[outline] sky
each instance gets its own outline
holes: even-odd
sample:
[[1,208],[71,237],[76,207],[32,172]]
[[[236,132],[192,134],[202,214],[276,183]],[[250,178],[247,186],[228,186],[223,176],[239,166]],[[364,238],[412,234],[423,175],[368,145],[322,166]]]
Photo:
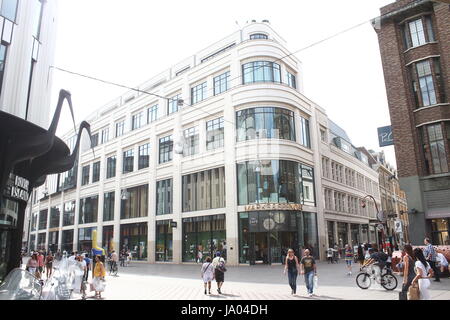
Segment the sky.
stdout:
[[[379,15],[379,8],[395,1],[391,0],[345,0],[297,1],[287,0],[270,1],[264,0],[229,0],[225,2],[206,0],[170,0],[160,1],[138,0],[57,0],[59,13],[55,59],[54,66],[132,87],[140,84],[217,41],[235,32],[249,20],[269,20],[273,29],[286,40],[288,49],[293,52]],[[303,68],[304,94],[325,109],[329,118],[346,130],[354,145],[385,152],[387,161],[395,166],[394,146],[379,148],[376,128],[390,124],[389,112],[377,36],[371,24],[367,22],[361,26],[295,54],[302,62]],[[71,91],[77,124],[95,110],[124,93],[124,89],[53,70],[52,110],[56,105],[59,89],[65,89]],[[61,136],[71,127],[70,112],[64,107],[58,132]]]

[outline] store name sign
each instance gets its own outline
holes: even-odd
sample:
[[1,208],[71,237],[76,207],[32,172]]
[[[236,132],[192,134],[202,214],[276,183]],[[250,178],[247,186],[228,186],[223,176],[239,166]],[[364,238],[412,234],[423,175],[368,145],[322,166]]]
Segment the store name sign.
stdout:
[[250,211],[271,210],[283,210],[296,211],[300,211],[302,210],[302,206],[301,204],[297,204],[277,203],[265,203],[263,204],[258,204],[246,205],[245,207],[245,211]]
[[11,173],[4,193],[4,195],[7,197],[20,200],[27,202],[29,198],[29,181],[26,179],[16,175],[12,174]]

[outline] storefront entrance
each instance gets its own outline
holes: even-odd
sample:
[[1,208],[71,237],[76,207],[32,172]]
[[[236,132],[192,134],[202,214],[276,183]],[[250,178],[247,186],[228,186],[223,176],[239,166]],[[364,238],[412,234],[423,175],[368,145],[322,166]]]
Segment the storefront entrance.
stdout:
[[297,255],[298,249],[297,232],[261,232],[259,233],[250,233],[250,242],[249,253],[250,251],[249,262],[251,265],[262,264],[283,263],[289,248],[294,249]]
[[6,228],[0,228],[0,282],[6,276],[7,272],[7,265],[10,257],[9,256],[9,252],[11,232]]
[[251,212],[240,213],[239,226],[240,229],[239,234],[239,262],[252,265],[264,264],[283,263],[288,249],[292,248],[297,256],[300,257],[302,249],[309,248],[315,257],[319,256],[318,247],[317,226],[315,213],[292,211],[253,211]]

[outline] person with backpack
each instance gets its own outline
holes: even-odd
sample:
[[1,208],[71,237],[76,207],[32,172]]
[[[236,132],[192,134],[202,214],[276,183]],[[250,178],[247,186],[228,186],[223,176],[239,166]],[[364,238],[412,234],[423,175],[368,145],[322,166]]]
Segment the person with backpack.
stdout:
[[207,292],[207,286],[208,288],[208,293],[211,294],[211,281],[214,280],[214,268],[212,264],[212,261],[210,257],[207,257],[201,268],[201,276],[203,280],[204,284],[204,293],[206,296]]
[[388,255],[383,252],[378,252],[378,249],[369,248],[370,259],[366,260],[363,266],[363,267],[366,266],[373,265],[373,269],[378,282],[381,281],[381,273],[386,264],[387,258],[388,260]]
[[227,270],[225,267],[225,262],[224,258],[221,257],[221,253],[220,252],[216,252],[216,257],[213,259],[212,264],[215,272],[214,277],[216,280],[218,288],[217,291],[220,294],[222,294],[221,289],[224,281],[224,277],[225,273]]

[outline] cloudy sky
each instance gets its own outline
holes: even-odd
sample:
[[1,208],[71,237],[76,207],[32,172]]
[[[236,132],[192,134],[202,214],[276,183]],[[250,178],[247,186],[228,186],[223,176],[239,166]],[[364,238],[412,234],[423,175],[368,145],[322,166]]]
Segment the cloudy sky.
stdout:
[[[180,0],[151,1],[147,0],[58,0],[59,18],[55,66],[132,87],[142,83],[175,64],[236,31],[249,20],[269,20],[271,25],[286,41],[291,52],[299,50],[327,37],[379,15],[379,8],[394,0],[347,0],[297,1],[287,0],[269,1],[265,0],[225,1],[197,0],[186,1]],[[346,130],[354,145],[385,151],[388,161],[395,165],[394,146],[379,148],[376,128],[390,124],[385,88],[378,43],[376,33],[369,22],[361,26],[296,54],[303,64],[305,95],[326,109],[328,116]],[[124,93],[123,89],[53,70],[53,107],[61,87],[72,92],[76,121],[81,121],[96,109]],[[59,134],[70,128],[69,113],[66,109]]]

